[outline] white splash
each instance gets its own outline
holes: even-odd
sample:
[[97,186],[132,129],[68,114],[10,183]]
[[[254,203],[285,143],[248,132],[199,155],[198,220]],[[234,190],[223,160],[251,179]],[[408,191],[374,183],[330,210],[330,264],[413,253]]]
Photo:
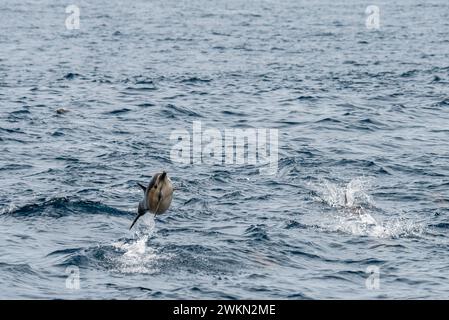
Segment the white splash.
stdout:
[[312,186],[318,194],[318,199],[325,202],[332,207],[347,207],[351,208],[353,207],[368,206],[366,207],[374,206],[374,202],[368,193],[368,189],[371,187],[372,179],[365,177],[358,177],[353,179],[347,184],[342,184],[338,185],[327,180],[323,180],[317,185]]
[[140,273],[151,274],[157,272],[158,270],[155,266],[155,264],[159,258],[156,250],[148,245],[148,241],[151,235],[153,235],[155,231],[155,221],[153,215],[148,214],[140,218],[138,224],[134,227],[138,230],[135,233],[135,237],[131,242],[125,241],[114,242],[112,246],[120,251],[125,251],[122,255],[114,259],[113,263],[117,265],[117,271],[123,273]]
[[404,217],[398,217],[398,214],[394,213],[394,219],[381,221],[373,215],[376,208],[375,203],[368,192],[371,186],[372,179],[363,177],[359,177],[351,180],[347,185],[339,185],[326,180],[322,181],[319,185],[313,186],[318,195],[317,200],[326,203],[330,206],[337,209],[336,213],[329,219],[320,219],[320,227],[329,231],[342,232],[354,235],[381,238],[389,238],[418,236],[423,234],[425,230],[425,224],[412,221]]
[[13,203],[11,202],[8,206],[4,206],[0,211],[0,215],[7,214],[14,212],[17,208],[17,206]]

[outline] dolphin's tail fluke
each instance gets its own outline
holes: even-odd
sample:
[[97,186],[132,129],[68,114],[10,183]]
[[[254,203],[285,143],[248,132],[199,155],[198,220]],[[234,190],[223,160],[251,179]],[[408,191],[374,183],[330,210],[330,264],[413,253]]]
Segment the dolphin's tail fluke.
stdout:
[[134,225],[141,216],[145,214],[143,213],[139,213],[134,220],[132,224],[129,229],[130,231]]

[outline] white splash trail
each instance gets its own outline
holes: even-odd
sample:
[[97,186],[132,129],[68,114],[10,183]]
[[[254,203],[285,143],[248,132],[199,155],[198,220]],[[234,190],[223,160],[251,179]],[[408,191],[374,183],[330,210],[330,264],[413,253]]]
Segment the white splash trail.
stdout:
[[155,223],[154,216],[150,214],[146,214],[140,219],[138,227],[135,233],[135,237],[131,242],[123,241],[113,242],[113,247],[125,253],[114,259],[113,263],[117,265],[117,271],[124,273],[140,273],[151,274],[158,271],[154,264],[159,258],[155,249],[147,245],[149,238],[155,233]]

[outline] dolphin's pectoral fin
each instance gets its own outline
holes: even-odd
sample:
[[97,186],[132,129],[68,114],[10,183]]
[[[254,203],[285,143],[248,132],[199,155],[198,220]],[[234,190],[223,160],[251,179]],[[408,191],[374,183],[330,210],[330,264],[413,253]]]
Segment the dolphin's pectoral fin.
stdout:
[[138,213],[138,215],[137,215],[129,229],[130,231],[134,225],[140,217],[144,215],[146,213]]
[[146,192],[147,188],[141,184],[139,183],[137,183],[138,186],[145,192]]
[[[142,203],[142,202],[138,205],[137,215],[129,229],[130,231],[134,225],[140,217],[144,215],[147,211]],[[139,184],[142,188],[143,186]]]

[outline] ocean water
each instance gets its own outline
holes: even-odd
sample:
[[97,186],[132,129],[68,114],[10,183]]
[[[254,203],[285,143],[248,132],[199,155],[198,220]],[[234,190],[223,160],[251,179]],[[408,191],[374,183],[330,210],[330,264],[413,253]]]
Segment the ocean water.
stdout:
[[[75,1],[80,10],[80,28],[66,29],[66,4],[58,1],[0,1],[0,298],[36,299],[243,299],[347,299],[449,298],[449,3],[445,0],[378,1],[371,3],[356,1],[234,1],[199,0],[185,1]],[[192,130],[193,121],[201,121],[203,128],[278,128],[279,158],[276,175],[261,175],[257,165],[180,164],[169,156],[174,144],[170,137],[174,130]],[[135,183],[148,183],[154,173],[166,170],[176,187],[170,211],[157,217],[145,215],[132,231],[128,231],[143,193]],[[372,3],[380,7],[380,29],[367,29],[365,8]],[[56,113],[62,107],[69,112]]]

